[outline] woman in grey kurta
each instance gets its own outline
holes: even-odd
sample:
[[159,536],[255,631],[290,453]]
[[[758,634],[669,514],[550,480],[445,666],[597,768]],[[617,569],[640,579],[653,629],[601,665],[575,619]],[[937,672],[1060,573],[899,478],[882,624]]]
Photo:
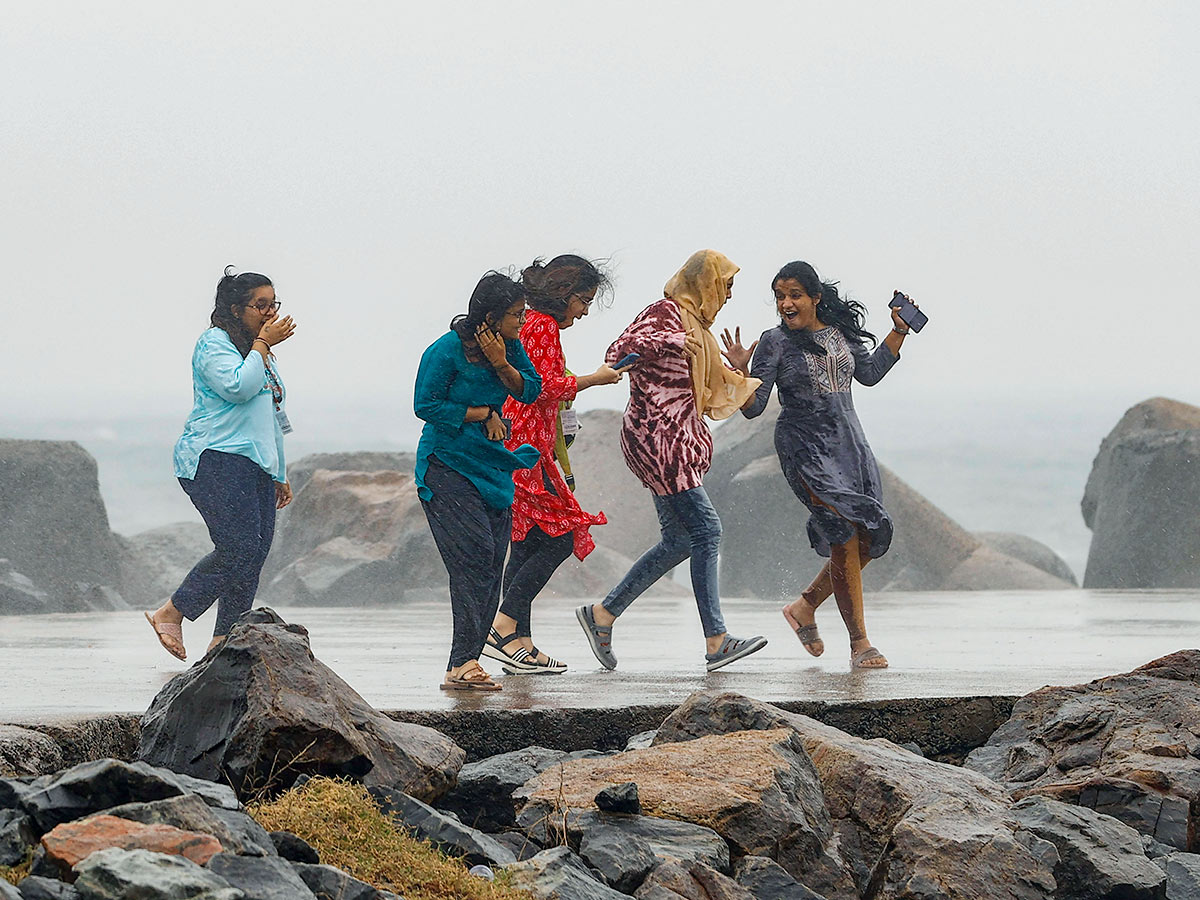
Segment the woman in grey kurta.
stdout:
[[778,387],[781,410],[776,424],[775,444],[782,470],[793,491],[811,512],[807,527],[809,541],[818,554],[830,559],[815,581],[782,612],[810,654],[818,657],[825,650],[814,621],[816,608],[833,593],[851,639],[851,664],[856,668],[885,668],[888,661],[867,639],[863,609],[861,567],[888,551],[894,527],[884,506],[878,468],[854,408],[851,393],[853,380],[868,386],[878,383],[896,362],[908,326],[893,312],[893,331],[872,351],[866,345],[876,339],[863,328],[864,307],[839,296],[835,283],[822,283],[810,264],[793,261],[782,268],[772,283],[781,322],[747,350],[725,331],[726,358],[743,372],[753,353],[749,374],[763,381],[755,395],[741,410],[750,419],[763,413],[773,387]]

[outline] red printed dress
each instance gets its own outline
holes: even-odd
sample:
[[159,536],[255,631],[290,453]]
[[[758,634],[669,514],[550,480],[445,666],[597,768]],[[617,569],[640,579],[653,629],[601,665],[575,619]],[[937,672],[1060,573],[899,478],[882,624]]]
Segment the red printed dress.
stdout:
[[630,395],[624,416],[620,441],[626,462],[631,471],[656,495],[672,495],[700,486],[711,464],[713,449],[711,433],[697,411],[688,358],[684,355],[685,333],[678,307],[673,300],[664,298],[648,306],[607,350],[606,363],[613,365],[629,352],[639,353],[641,358],[629,372]]
[[[519,336],[527,354],[542,379],[542,393],[532,404],[522,404],[511,398],[504,403],[503,415],[512,420],[512,433],[507,445],[511,450],[527,443],[538,449],[541,458],[532,468],[515,470],[513,474],[515,494],[512,510],[512,541],[523,541],[531,528],[536,526],[552,537],[574,531],[574,554],[582,561],[596,546],[588,530],[593,525],[606,524],[607,520],[602,512],[592,515],[582,510],[556,464],[555,447],[560,402],[573,400],[577,392],[576,377],[566,374],[565,358],[561,349],[559,324],[552,316],[530,309]],[[553,490],[547,489],[547,481]]]

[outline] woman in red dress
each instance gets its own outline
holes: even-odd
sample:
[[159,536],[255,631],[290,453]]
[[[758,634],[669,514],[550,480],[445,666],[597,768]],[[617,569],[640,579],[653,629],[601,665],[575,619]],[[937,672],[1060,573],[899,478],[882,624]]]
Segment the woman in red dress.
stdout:
[[597,296],[611,291],[609,277],[588,259],[568,253],[542,264],[539,259],[522,272],[529,310],[519,336],[544,385],[537,401],[525,405],[511,399],[505,402],[502,414],[513,422],[509,447],[530,444],[541,452],[537,465],[514,472],[515,497],[512,509],[512,544],[503,579],[503,600],[484,646],[484,654],[499,661],[507,674],[554,674],[566,671],[566,665],[538,651],[532,642],[530,616],[532,601],[558,567],[573,553],[582,561],[596,546],[588,528],[607,523],[603,512],[592,514],[582,510],[573,494],[573,481],[565,451],[578,428],[574,410],[569,407],[578,392],[594,385],[618,383],[623,372],[603,363],[593,374],[575,376],[567,370],[559,333],[587,315]]

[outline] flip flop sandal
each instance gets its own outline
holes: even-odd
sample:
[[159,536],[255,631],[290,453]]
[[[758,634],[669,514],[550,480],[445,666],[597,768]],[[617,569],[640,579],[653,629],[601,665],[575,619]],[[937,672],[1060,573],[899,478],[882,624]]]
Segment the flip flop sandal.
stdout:
[[[883,669],[888,667],[888,662],[881,652],[871,646],[851,656],[851,667],[855,669]],[[863,665],[864,662],[872,661],[877,659],[883,659],[883,665]]]
[[[506,643],[511,642],[514,638],[515,632],[506,637],[500,635],[495,628],[491,628],[482,650],[483,655],[496,660],[502,663],[502,668],[509,674],[520,674],[536,672],[540,667],[536,664],[530,651],[521,646],[511,655],[501,648]],[[515,670],[510,673],[509,669]]]
[[801,625],[791,614],[786,606],[781,610],[783,615],[808,653],[816,658],[823,654],[824,648],[819,652],[815,652],[811,646],[818,642],[824,643],[815,624],[809,625]]
[[767,639],[761,636],[757,636],[747,639],[741,639],[733,637],[727,634],[720,648],[714,653],[706,654],[706,667],[709,672],[713,671],[760,650],[768,644]]
[[609,670],[614,670],[617,665],[617,659],[611,649],[612,626],[604,627],[598,626],[594,619],[590,604],[576,608],[576,618],[584,630],[593,653],[602,666]]
[[488,673],[481,666],[477,666],[466,670],[457,677],[448,676],[439,686],[440,689],[450,691],[471,691],[486,692],[503,690],[501,685],[493,681]]
[[[183,643],[182,625],[171,623],[156,623],[150,612],[144,612],[144,616],[151,626],[161,646],[177,659],[186,661],[186,650]],[[165,638],[171,638],[177,642],[180,649],[176,650],[168,644]]]

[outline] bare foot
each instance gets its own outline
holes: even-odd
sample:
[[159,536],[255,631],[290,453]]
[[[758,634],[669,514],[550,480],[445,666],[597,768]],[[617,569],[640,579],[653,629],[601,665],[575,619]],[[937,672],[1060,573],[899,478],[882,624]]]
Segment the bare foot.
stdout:
[[824,643],[820,636],[815,623],[815,610],[802,596],[782,608],[783,615],[809,654],[815,657],[821,656],[825,649]]

